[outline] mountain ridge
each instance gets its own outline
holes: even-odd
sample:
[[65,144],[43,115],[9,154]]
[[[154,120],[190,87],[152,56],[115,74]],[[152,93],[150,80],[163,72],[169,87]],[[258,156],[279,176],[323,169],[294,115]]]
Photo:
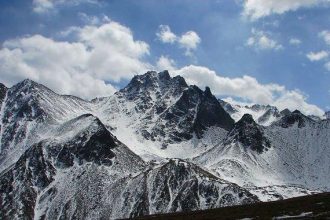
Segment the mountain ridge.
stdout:
[[151,214],[205,209],[233,205],[265,201],[310,194],[318,190],[327,191],[330,187],[328,183],[330,154],[329,120],[315,120],[297,111],[279,112],[275,107],[257,105],[247,108],[250,112],[258,112],[257,120],[253,115],[245,114],[236,123],[230,116],[240,111],[229,104],[217,99],[207,86],[204,91],[193,85],[188,85],[181,76],[171,77],[168,71],[157,72],[151,70],[145,74],[134,76],[128,85],[111,96],[86,101],[77,97],[58,94],[44,86],[27,79],[9,88],[3,87],[4,98],[1,107],[0,164],[1,206],[5,208],[0,213],[0,217],[17,218],[24,216],[30,219],[77,218],[83,219],[96,218],[128,218]]

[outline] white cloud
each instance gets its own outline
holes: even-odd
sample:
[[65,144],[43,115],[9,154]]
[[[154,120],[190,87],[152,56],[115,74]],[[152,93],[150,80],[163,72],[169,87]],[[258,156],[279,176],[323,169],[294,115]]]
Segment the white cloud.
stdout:
[[300,39],[296,38],[291,38],[289,41],[290,44],[293,45],[300,45],[302,43]]
[[157,70],[161,71],[166,70],[167,70],[171,71],[176,69],[176,64],[174,60],[162,55],[158,60],[156,64]]
[[78,31],[79,42],[82,42],[88,48],[92,48],[88,62],[89,70],[92,74],[99,78],[106,80],[112,80],[118,82],[122,79],[128,79],[135,74],[142,72],[152,67],[147,63],[143,62],[142,59],[144,56],[149,54],[149,46],[147,43],[140,41],[135,41],[130,29],[116,22],[109,22],[98,27],[96,26],[86,26]]
[[329,53],[323,50],[322,51],[316,52],[311,52],[307,54],[306,55],[309,60],[313,62],[314,61],[319,61],[324,59],[328,57]]
[[247,17],[252,20],[256,20],[262,17],[268,16],[274,14],[282,14],[289,11],[294,11],[300,8],[305,7],[311,7],[323,4],[323,3],[326,4],[330,2],[329,0],[245,0],[243,6],[243,15]]
[[201,39],[198,34],[194,31],[188,31],[181,35],[182,36],[177,36],[177,35],[173,33],[168,25],[160,25],[159,28],[158,32],[156,34],[159,40],[164,43],[168,43],[172,44],[176,42],[179,46],[180,47],[185,49],[185,55],[188,56],[192,56],[193,54],[193,50],[195,50],[200,43]]
[[89,3],[98,4],[97,0],[33,0],[32,3],[33,7],[33,11],[40,14],[48,12],[52,10],[56,9],[57,6],[62,6],[66,5],[68,6],[77,5],[83,3]]
[[114,81],[118,82],[123,79],[130,79],[134,74],[143,72],[151,68],[151,65],[143,61],[144,56],[149,54],[149,46],[144,42],[134,40],[133,35],[129,28],[115,22],[111,22],[98,26],[87,26],[74,29],[78,40],[74,42],[57,41],[38,35],[10,40],[4,42],[0,51],[0,67],[1,77],[5,84],[10,86],[23,79],[28,78],[42,83],[60,93],[76,95],[85,98],[92,98],[96,96],[103,96],[112,94],[115,89],[112,85],[104,83],[107,81]]
[[54,6],[53,1],[51,0],[33,0],[33,10],[37,13],[43,13],[53,8]]
[[191,56],[192,54],[192,50],[195,50],[200,42],[201,42],[201,40],[197,33],[193,31],[188,31],[181,36],[178,41],[179,45],[183,48],[185,48],[186,52],[184,53],[188,56]]
[[263,31],[257,30],[253,28],[251,32],[252,36],[249,38],[248,39],[246,43],[247,46],[252,47],[258,50],[278,50],[283,49],[283,46],[280,44],[275,40],[271,39],[270,34]]
[[105,15],[102,16],[102,17],[91,15],[85,14],[87,13],[79,12],[78,15],[81,20],[85,23],[91,25],[98,25],[104,23],[109,22],[111,21],[109,17]]
[[326,43],[326,44],[330,45],[330,31],[326,30],[323,31],[319,33],[319,37],[323,38],[323,39]]
[[270,104],[277,106],[281,110],[285,108],[292,110],[298,109],[307,115],[312,114],[321,116],[325,113],[315,105],[307,103],[307,98],[304,94],[297,90],[288,90],[283,86],[276,84],[261,84],[254,78],[250,76],[246,76],[235,78],[224,77],[211,70],[206,67],[190,65],[171,72],[174,75],[180,75],[184,77],[189,84],[195,84],[202,88],[206,86],[209,86],[214,94],[220,96],[231,96],[235,98],[239,98],[251,103]]
[[161,25],[159,26],[159,30],[156,34],[159,39],[160,40],[164,43],[173,43],[177,40],[177,36],[173,33],[168,25]]
[[297,109],[299,110],[306,115],[314,115],[322,117],[324,115],[324,111],[315,105],[307,103],[307,99],[308,97],[298,90],[293,90],[291,91],[285,91],[279,98],[274,101],[274,105],[278,107],[278,108],[282,110],[286,108],[290,109],[292,111]]
[[283,90],[284,88],[280,86],[274,84],[264,85],[261,84],[254,78],[246,75],[242,77],[238,78],[233,78],[223,77],[219,75],[214,71],[211,70],[206,67],[190,65],[191,66],[186,66],[176,71],[175,70],[175,74],[181,75],[186,79],[189,84],[193,84],[197,85],[201,87],[209,86],[216,95],[227,95],[244,98],[251,101],[262,104],[270,104],[273,100],[273,92],[278,92]]

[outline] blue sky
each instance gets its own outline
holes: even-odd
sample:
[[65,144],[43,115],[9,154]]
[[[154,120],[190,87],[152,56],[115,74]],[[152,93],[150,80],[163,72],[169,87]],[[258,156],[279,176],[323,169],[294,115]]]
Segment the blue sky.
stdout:
[[221,97],[229,97],[241,101],[275,105],[281,108],[287,106],[291,109],[297,108],[308,114],[322,115],[324,110],[330,109],[330,0],[237,0],[233,1],[221,0],[141,0],[137,1],[129,0],[100,1],[92,0],[35,0],[31,1],[15,0],[0,0],[0,39],[1,43],[0,58],[0,79],[9,86],[25,78],[31,78],[44,84],[61,93],[68,93],[88,98],[106,95],[125,85],[133,75],[149,69],[170,69],[173,75],[179,74],[184,76],[188,82],[203,87],[209,84],[215,95]]

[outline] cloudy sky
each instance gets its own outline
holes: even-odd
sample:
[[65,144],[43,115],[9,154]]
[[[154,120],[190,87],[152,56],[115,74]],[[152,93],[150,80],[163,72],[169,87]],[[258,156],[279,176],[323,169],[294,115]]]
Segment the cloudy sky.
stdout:
[[210,86],[214,94],[220,97],[246,103],[272,104],[280,108],[298,109],[307,114],[321,115],[330,108],[330,0],[178,0],[25,0],[0,0],[0,81],[10,86],[26,78],[42,83],[59,93],[76,95],[88,99],[98,96],[107,96],[127,84],[133,75],[143,73],[148,70],[158,70],[169,69],[172,75],[181,74],[191,84],[195,84],[201,87]]

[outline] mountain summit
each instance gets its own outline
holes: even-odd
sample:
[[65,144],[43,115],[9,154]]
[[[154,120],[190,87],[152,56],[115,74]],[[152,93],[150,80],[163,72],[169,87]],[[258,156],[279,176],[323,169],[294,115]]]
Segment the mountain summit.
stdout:
[[[103,106],[107,113],[119,116],[113,118],[112,127],[116,128],[123,127],[129,127],[144,138],[148,140],[162,142],[162,148],[166,148],[167,144],[178,143],[192,139],[195,136],[200,139],[206,131],[212,127],[217,127],[226,130],[230,130],[234,123],[230,116],[222,107],[215,96],[214,97],[208,87],[203,91],[195,85],[188,86],[184,79],[180,76],[171,77],[167,71],[159,72],[150,71],[143,75],[134,76],[130,83],[124,88],[119,91],[113,96],[103,101]],[[123,116],[120,111],[126,112]]]
[[225,141],[226,145],[232,142],[239,142],[245,147],[247,147],[259,153],[261,153],[266,149],[270,147],[270,143],[268,139],[264,137],[264,135],[263,128],[255,122],[252,116],[248,114],[245,114],[234,126],[234,128],[229,132],[227,137]]

